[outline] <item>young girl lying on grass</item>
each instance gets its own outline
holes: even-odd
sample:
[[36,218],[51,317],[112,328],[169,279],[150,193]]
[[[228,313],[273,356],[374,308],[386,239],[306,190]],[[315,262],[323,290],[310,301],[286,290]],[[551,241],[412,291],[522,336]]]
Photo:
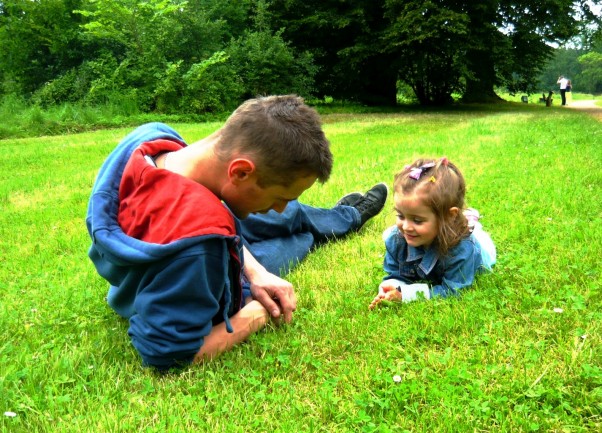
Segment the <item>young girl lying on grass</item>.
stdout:
[[496,260],[496,252],[494,244],[479,222],[479,212],[473,209],[465,209],[465,181],[459,169],[445,158],[437,159],[420,159],[407,166],[394,177],[394,202],[397,215],[397,224],[383,233],[386,249],[384,269],[387,274],[380,285],[378,294],[369,306],[371,310],[384,300],[407,302],[415,300],[422,295],[427,299],[436,296],[444,297],[457,294],[460,289],[470,286],[479,272],[490,271]]

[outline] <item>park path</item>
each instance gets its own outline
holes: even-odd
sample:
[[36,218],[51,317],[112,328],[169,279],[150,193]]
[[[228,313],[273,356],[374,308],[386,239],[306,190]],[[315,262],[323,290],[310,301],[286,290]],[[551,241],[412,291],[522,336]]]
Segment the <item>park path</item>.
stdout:
[[594,116],[597,120],[602,121],[602,107],[596,105],[594,100],[577,100],[569,102],[566,106],[568,108],[575,109],[586,112]]

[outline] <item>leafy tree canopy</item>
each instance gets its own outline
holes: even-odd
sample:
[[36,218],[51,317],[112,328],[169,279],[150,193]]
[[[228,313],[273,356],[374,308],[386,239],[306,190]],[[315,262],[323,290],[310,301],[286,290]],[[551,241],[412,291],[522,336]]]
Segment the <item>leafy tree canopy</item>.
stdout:
[[[452,100],[452,95],[461,95],[464,101],[497,100],[494,89],[501,85],[515,91],[539,91],[538,78],[557,46],[575,42],[578,35],[584,56],[600,43],[600,12],[590,0],[215,0],[7,0],[0,2],[0,94],[17,94],[43,105],[72,101],[96,103],[123,97],[145,110],[204,112],[225,109],[245,97],[267,93],[297,92],[305,96],[328,96],[371,104],[397,104],[398,88],[408,88],[421,104],[445,104]],[[597,57],[593,54],[571,63],[576,77],[596,90]]]
[[270,2],[274,26],[285,28],[284,36],[295,45],[314,52],[321,71],[317,85],[322,93],[337,96],[353,94],[362,100],[362,93],[376,92],[371,100],[394,101],[394,81],[400,79],[412,88],[421,102],[439,104],[449,100],[453,92],[461,93],[465,101],[479,101],[495,99],[494,87],[505,85],[517,90],[528,90],[534,87],[539,72],[553,51],[552,43],[561,43],[578,34],[587,24],[597,23],[599,19],[591,10],[591,3],[585,0],[530,0],[525,1],[491,0],[356,0],[345,2],[334,0],[274,0]]

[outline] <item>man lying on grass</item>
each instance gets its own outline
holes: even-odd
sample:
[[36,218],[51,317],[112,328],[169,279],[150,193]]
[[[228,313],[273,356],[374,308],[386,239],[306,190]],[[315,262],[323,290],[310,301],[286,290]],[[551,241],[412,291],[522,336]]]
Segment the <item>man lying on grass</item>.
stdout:
[[162,370],[211,358],[229,349],[263,327],[270,318],[289,322],[296,308],[296,298],[292,285],[275,274],[285,273],[317,244],[356,230],[382,210],[387,196],[387,186],[379,184],[351,205],[339,204],[331,209],[318,209],[300,204],[296,199],[316,181],[325,182],[331,173],[332,155],[317,113],[295,95],[260,98],[247,101],[232,114],[224,126],[210,136],[188,146],[175,130],[158,123],[143,125],[125,137],[101,167],[90,198],[86,222],[92,241],[89,255],[100,275],[110,283],[107,303],[122,317],[129,319],[129,334],[144,363]]

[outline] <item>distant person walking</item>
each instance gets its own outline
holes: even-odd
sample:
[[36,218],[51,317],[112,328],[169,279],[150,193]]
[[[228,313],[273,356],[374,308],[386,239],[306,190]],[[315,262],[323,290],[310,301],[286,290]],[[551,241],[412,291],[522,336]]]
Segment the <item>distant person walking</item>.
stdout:
[[570,81],[563,76],[562,75],[557,79],[557,84],[559,84],[560,91],[562,103],[563,106],[567,105],[566,104],[566,99],[567,85],[568,85]]
[[572,84],[570,79],[567,80],[566,90],[565,97],[566,95],[567,105],[572,102]]

